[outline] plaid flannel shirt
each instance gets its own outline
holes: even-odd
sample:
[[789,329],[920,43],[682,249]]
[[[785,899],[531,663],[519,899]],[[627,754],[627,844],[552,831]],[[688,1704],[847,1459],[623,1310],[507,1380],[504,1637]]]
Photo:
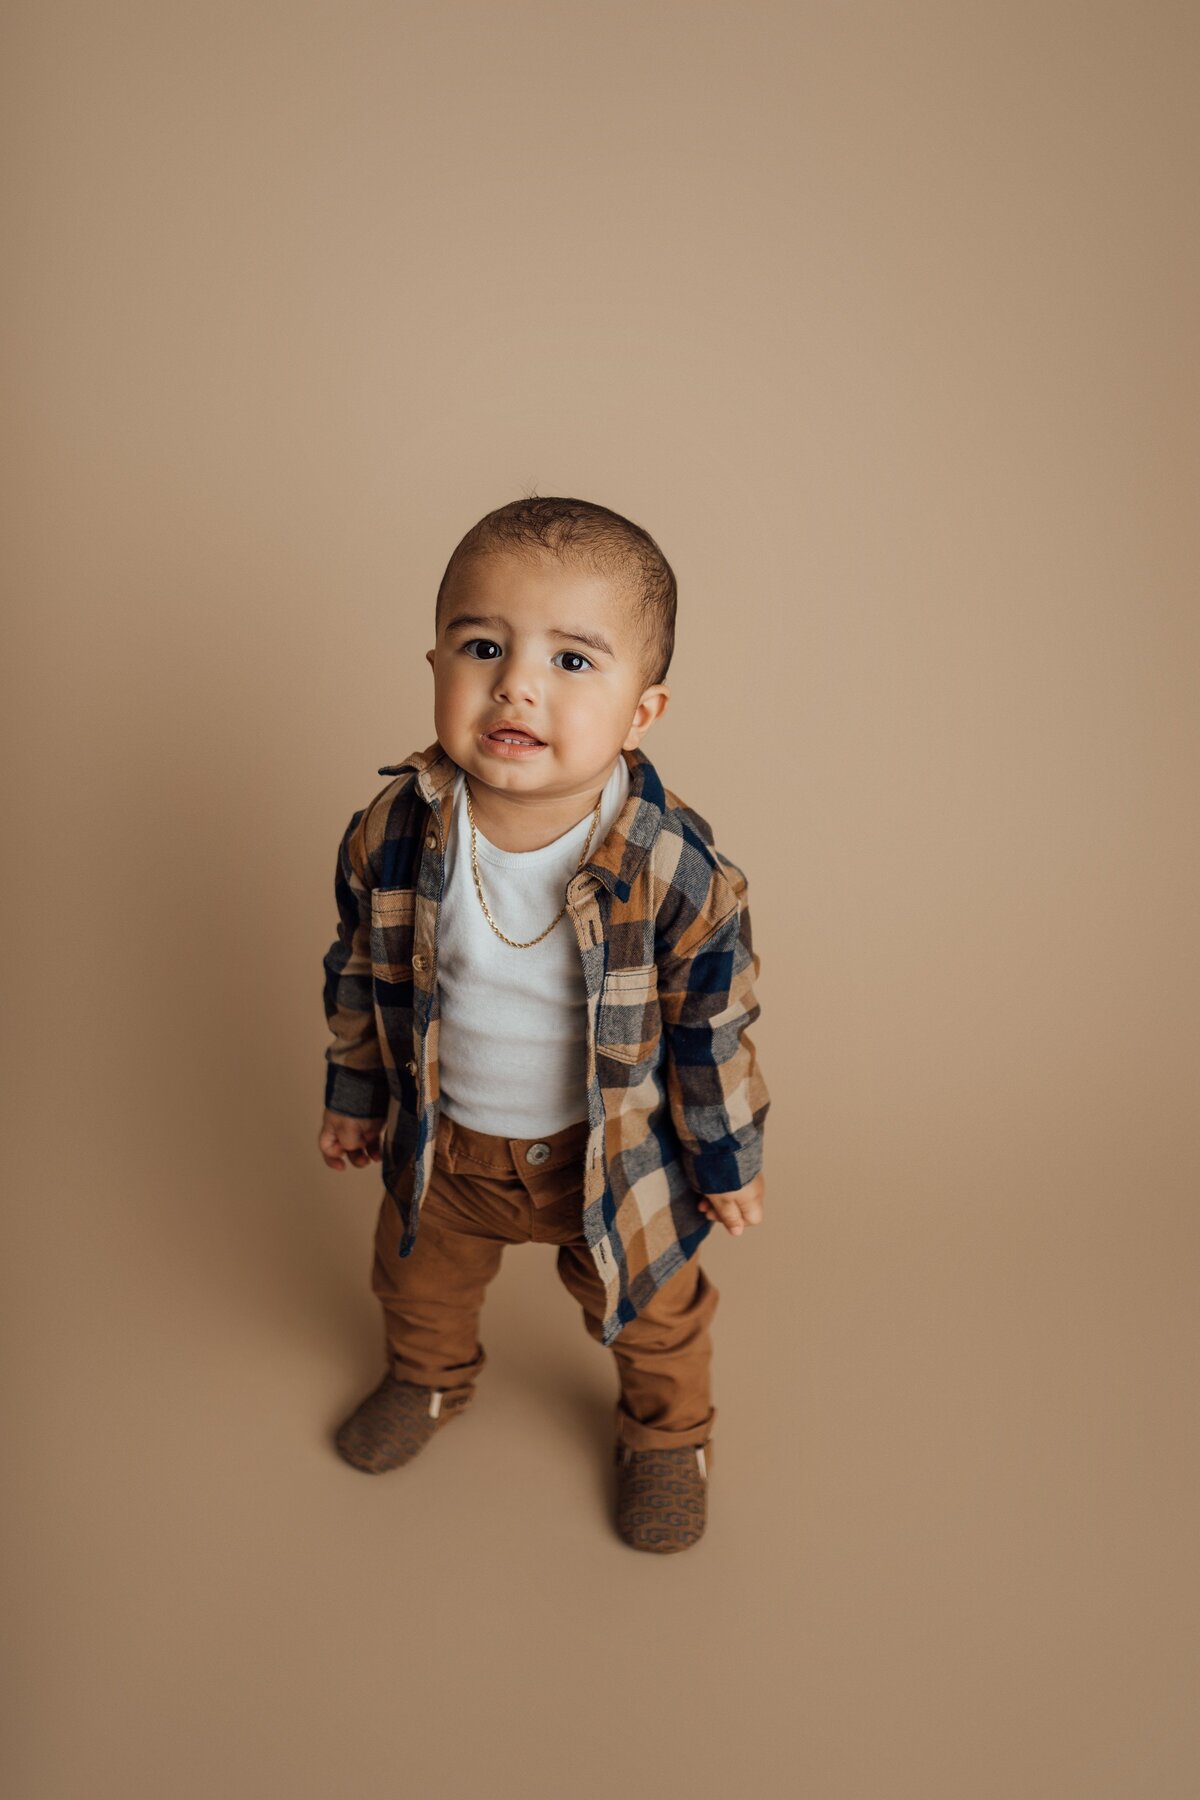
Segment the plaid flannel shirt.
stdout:
[[[747,1028],[761,1013],[752,985],[761,965],[752,943],[746,876],[714,846],[709,823],[663,786],[652,762],[637,748],[623,751],[632,783],[625,804],[605,839],[566,885],[567,914],[579,946],[587,1000],[587,1110],[590,1127],[582,1172],[584,1234],[607,1295],[603,1342],[608,1345],[698,1248],[714,1224],[699,1209],[696,1195],[741,1189],[761,1170],[769,1096]],[[340,1113],[384,1119],[381,1168],[404,1225],[399,1256],[411,1254],[430,1173],[439,1117],[437,932],[456,765],[436,739],[431,746],[377,772],[392,778],[365,808],[354,813],[340,842],[335,879],[339,931],[324,960],[324,1010],[333,1041],[326,1049],[325,1106]]]

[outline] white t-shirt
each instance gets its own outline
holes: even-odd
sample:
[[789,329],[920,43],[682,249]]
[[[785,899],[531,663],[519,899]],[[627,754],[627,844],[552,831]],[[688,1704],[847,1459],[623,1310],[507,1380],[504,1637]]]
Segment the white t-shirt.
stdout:
[[[472,1129],[508,1137],[546,1136],[586,1117],[586,995],[579,944],[568,912],[538,944],[518,950],[496,935],[481,909],[471,868],[471,832],[461,767],[456,775],[437,948],[439,996],[438,1068],[441,1105],[447,1115]],[[564,904],[566,885],[578,869],[592,813],[550,844],[527,852],[502,851],[476,827],[476,849],[481,885],[493,918],[506,935],[525,945],[545,929]],[[598,825],[589,845],[589,858],[600,847],[623,807],[631,784],[623,753],[603,788]]]

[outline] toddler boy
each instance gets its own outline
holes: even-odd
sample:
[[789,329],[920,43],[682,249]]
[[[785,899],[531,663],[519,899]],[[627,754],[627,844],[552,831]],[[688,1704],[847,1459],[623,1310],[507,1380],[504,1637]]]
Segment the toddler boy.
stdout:
[[711,1321],[719,1297],[697,1254],[716,1221],[735,1237],[763,1219],[763,1127],[770,1099],[746,1028],[760,1015],[745,874],[715,847],[709,824],[662,783],[639,742],[666,707],[677,592],[673,571],[648,532],[605,507],[575,499],[530,496],[488,513],[455,547],[437,595],[433,667],[435,743],[378,772],[391,779],[342,834],[335,881],[339,932],[325,959],[324,1007],[331,1033],[319,1149],[330,1169],[381,1162],[384,1192],[375,1235],[372,1288],[383,1309],[386,1374],[336,1433],[343,1459],[373,1474],[404,1464],[470,1403],[486,1355],[477,1335],[484,1295],[508,1243],[547,1242],[591,1337],[614,1351],[620,1392],[616,1405],[617,1531],[635,1549],[683,1550],[703,1533],[712,1456]]

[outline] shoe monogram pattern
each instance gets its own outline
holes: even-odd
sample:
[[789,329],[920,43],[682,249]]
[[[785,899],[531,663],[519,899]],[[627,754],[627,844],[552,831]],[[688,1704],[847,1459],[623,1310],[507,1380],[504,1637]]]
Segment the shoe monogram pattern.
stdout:
[[463,1402],[442,1391],[397,1379],[389,1371],[371,1394],[367,1396],[339,1428],[334,1441],[338,1452],[346,1462],[368,1473],[383,1473],[408,1462],[420,1451],[440,1427],[462,1410]]
[[706,1522],[708,1472],[711,1468],[711,1439],[709,1445],[637,1450],[618,1442],[614,1451],[617,1468],[617,1531],[624,1541],[636,1549],[660,1553],[678,1552],[694,1544],[702,1536]]

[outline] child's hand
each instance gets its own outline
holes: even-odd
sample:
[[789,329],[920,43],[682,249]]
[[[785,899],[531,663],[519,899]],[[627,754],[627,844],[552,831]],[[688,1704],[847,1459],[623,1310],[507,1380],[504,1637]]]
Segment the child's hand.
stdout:
[[366,1118],[344,1115],[325,1109],[317,1145],[328,1167],[341,1172],[345,1165],[344,1156],[354,1167],[363,1167],[382,1158],[381,1133],[386,1120],[382,1118]]
[[699,1196],[700,1210],[708,1217],[718,1219],[732,1235],[740,1235],[746,1224],[762,1223],[765,1185],[762,1171],[741,1190]]

